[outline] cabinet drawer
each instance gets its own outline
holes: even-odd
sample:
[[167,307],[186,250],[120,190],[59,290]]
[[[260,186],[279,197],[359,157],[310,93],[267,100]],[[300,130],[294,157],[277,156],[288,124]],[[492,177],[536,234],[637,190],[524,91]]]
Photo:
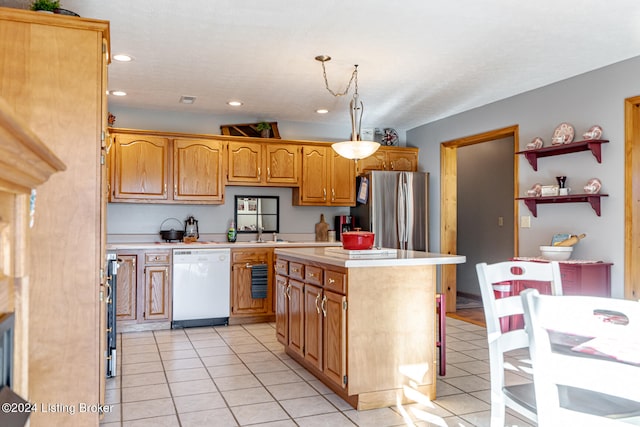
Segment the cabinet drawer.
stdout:
[[288,261],[280,259],[277,259],[275,263],[275,269],[276,273],[286,275],[288,274]]
[[315,284],[322,287],[322,269],[318,267],[310,266],[305,266],[305,281],[311,284]]
[[304,265],[300,263],[289,262],[289,276],[297,279],[304,280]]
[[325,289],[329,290],[343,294],[346,294],[346,275],[343,273],[330,270],[325,270],[324,287]]
[[170,264],[170,252],[145,252],[145,264]]
[[249,263],[251,264],[256,263],[266,263],[268,260],[268,253],[263,250],[238,250],[236,251],[232,251],[232,263]]

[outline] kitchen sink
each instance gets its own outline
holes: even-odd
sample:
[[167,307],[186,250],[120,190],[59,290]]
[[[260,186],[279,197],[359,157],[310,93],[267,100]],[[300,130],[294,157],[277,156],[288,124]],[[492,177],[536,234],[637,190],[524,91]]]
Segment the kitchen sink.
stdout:
[[252,240],[248,242],[251,243],[268,243],[275,244],[290,243],[287,241],[283,240],[279,240],[274,242],[273,240]]

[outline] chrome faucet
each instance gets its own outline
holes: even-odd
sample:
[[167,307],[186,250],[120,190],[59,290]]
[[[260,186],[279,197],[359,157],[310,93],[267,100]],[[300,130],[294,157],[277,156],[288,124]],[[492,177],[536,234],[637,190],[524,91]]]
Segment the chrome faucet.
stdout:
[[258,230],[257,242],[258,242],[262,243],[263,241],[262,237],[262,233],[264,229],[264,227],[260,226],[256,229]]

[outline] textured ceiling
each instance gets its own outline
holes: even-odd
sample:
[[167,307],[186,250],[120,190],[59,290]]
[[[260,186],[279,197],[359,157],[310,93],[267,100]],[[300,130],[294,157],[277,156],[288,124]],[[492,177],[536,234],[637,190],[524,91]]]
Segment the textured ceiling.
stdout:
[[[111,54],[128,53],[136,59],[129,63],[112,62],[109,69],[109,90],[126,90],[128,97],[109,97],[110,105],[149,109],[205,112],[214,115],[246,115],[248,121],[266,120],[348,124],[348,97],[334,98],[324,87],[321,64],[313,58],[322,53],[333,57],[327,64],[328,80],[333,91],[344,90],[355,63],[359,65],[359,94],[365,106],[363,127],[392,127],[404,130],[629,58],[640,55],[640,2],[636,0],[549,0],[527,1],[489,0],[406,0],[398,3],[385,0],[241,0],[62,0],[62,7],[89,18],[111,21]],[[23,0],[0,0],[1,5],[26,8],[29,2]],[[198,97],[193,105],[178,104],[181,95]],[[225,102],[237,98],[245,104],[239,109],[232,109]],[[331,113],[319,116],[314,110],[327,107]]]

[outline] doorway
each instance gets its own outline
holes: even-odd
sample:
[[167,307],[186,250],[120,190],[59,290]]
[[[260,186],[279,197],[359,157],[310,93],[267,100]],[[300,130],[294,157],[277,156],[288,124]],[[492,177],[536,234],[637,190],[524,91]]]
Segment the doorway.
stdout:
[[636,300],[640,298],[640,265],[637,261],[640,257],[640,96],[626,99],[625,104],[625,260],[624,283],[624,298]]
[[[518,204],[516,200],[518,192],[518,163],[515,153],[518,149],[518,125],[512,126],[441,143],[441,253],[456,254],[459,250],[458,244],[459,240],[459,209],[458,196],[459,178],[464,175],[459,167],[458,160],[459,149],[475,145],[509,138],[513,143],[511,150],[511,156],[513,164],[513,192],[509,202],[513,204],[513,217],[508,219],[507,223],[513,227],[512,256],[518,254],[518,229],[517,225],[518,211]],[[441,271],[441,288],[446,295],[446,312],[455,312],[458,289],[457,282],[457,265],[443,265]],[[465,268],[475,270],[475,261],[468,259]],[[483,239],[490,239],[489,235]]]

